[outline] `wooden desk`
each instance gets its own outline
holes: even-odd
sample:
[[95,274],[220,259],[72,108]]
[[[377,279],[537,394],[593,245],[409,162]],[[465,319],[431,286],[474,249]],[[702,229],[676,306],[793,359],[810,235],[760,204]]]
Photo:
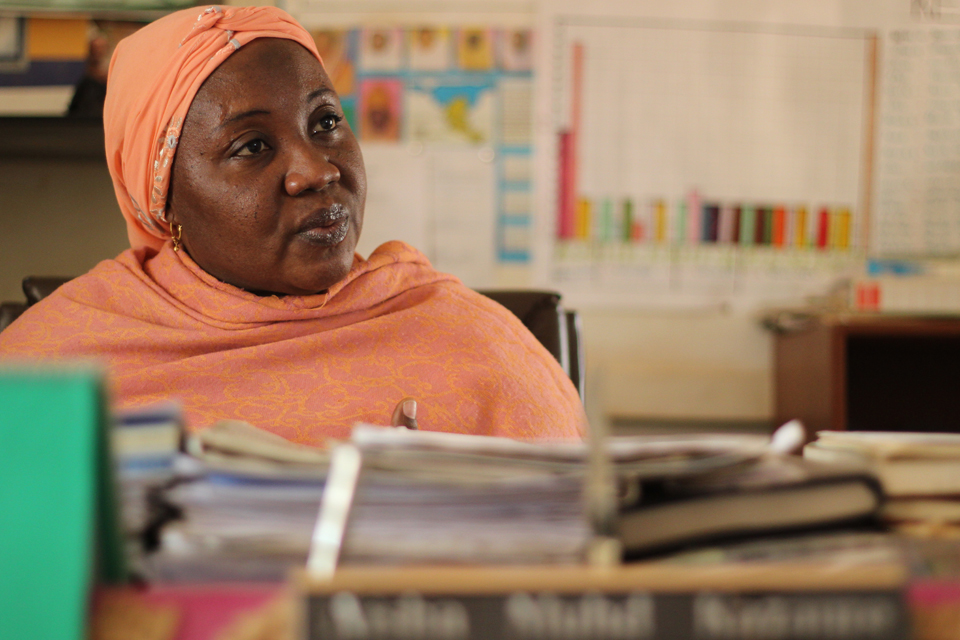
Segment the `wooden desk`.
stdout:
[[775,414],[778,424],[795,417],[803,420],[811,437],[818,430],[830,429],[841,430],[960,431],[960,318],[929,318],[871,315],[834,315],[814,318],[797,329],[777,332],[775,339]]

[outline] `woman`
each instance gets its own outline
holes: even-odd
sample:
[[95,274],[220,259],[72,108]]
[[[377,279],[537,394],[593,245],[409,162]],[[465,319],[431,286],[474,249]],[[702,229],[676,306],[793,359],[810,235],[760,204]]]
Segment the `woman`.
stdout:
[[272,7],[187,9],[156,21],[120,43],[111,64],[104,116],[108,165],[133,248],[61,287],[0,334],[0,353],[5,358],[98,357],[107,363],[113,397],[122,407],[179,397],[191,429],[223,419],[241,419],[301,443],[322,444],[328,436],[345,437],[355,422],[385,423],[400,400],[409,395],[420,401],[416,417],[422,428],[527,438],[561,438],[582,436],[585,421],[577,393],[556,362],[510,313],[448,275],[435,272],[421,253],[397,241],[380,246],[366,261],[354,253],[363,222],[366,179],[360,150],[309,34],[285,13]]

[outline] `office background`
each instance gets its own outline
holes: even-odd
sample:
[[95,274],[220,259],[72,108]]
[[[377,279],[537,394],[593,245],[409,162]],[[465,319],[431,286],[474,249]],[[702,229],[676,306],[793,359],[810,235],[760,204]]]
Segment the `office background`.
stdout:
[[[891,259],[949,271],[960,248],[960,154],[954,133],[960,129],[960,13],[944,0],[689,1],[520,2],[288,0],[285,4],[322,42],[362,141],[371,190],[360,252],[367,253],[381,241],[399,236],[425,251],[438,268],[456,273],[470,286],[558,288],[582,314],[588,370],[587,407],[592,419],[625,425],[769,428],[773,419],[772,340],[757,318],[769,306],[802,304],[810,295],[824,295],[838,282]],[[77,275],[126,248],[125,233],[104,162],[87,158],[26,158],[0,151],[0,298],[18,299],[23,275]],[[87,27],[62,11],[3,12],[0,110],[6,115],[62,113],[72,86],[11,81],[53,62],[76,70],[86,56]]]

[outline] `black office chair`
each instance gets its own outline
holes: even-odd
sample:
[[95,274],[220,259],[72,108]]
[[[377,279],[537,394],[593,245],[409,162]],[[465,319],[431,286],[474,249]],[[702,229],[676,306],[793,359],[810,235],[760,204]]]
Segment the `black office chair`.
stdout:
[[27,276],[22,283],[22,289],[26,298],[26,302],[15,302],[11,301],[0,303],[0,332],[19,317],[28,307],[44,298],[60,286],[70,280],[70,277],[54,276]]
[[0,332],[19,317],[28,307],[27,303],[15,302],[4,302],[0,304]]
[[60,286],[72,279],[72,277],[52,276],[27,276],[22,283],[22,288],[26,297],[28,306],[40,301],[49,295]]
[[[565,310],[561,304],[561,295],[555,292],[532,290],[481,290],[480,293],[494,300],[516,315],[531,332],[557,360],[573,382],[583,401],[584,362],[580,320],[578,312]],[[31,305],[43,299],[71,278],[59,276],[29,276],[23,280],[22,286],[27,302],[7,302],[0,304],[0,330],[4,329]]]

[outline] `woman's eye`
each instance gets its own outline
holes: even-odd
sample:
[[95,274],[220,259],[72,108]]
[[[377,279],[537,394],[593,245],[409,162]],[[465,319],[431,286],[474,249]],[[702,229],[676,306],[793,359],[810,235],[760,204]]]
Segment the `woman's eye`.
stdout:
[[343,118],[341,116],[334,114],[327,114],[320,118],[317,125],[318,130],[325,131],[330,131],[336,128]]
[[237,153],[238,156],[246,156],[259,154],[267,148],[266,143],[260,139],[255,139],[243,145]]

